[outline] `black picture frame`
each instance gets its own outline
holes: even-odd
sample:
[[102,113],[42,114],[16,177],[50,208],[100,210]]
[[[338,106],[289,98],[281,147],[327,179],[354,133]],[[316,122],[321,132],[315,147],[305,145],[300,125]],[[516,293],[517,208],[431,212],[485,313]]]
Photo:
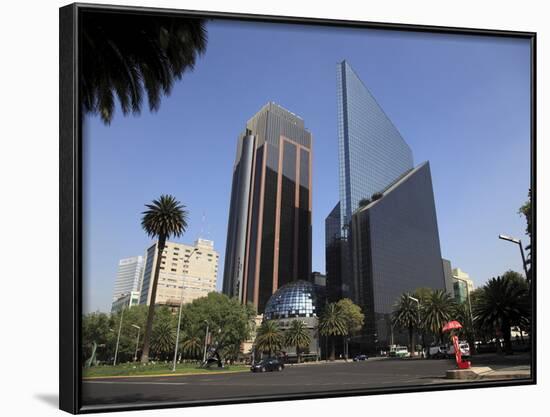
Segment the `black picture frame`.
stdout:
[[[536,226],[537,216],[536,159],[536,82],[537,78],[536,69],[537,34],[533,32],[507,31],[482,29],[324,19],[289,16],[275,16],[233,13],[107,5],[85,4],[76,3],[61,7],[59,11],[60,93],[59,127],[60,131],[60,171],[59,184],[60,188],[59,273],[59,408],[73,414],[114,411],[152,409],[271,401],[401,393],[463,389],[455,384],[442,384],[431,386],[419,386],[309,393],[286,395],[274,395],[226,400],[168,402],[130,405],[82,406],[80,395],[81,380],[80,333],[82,306],[81,280],[82,274],[82,130],[79,97],[80,50],[79,45],[80,15],[86,11],[102,11],[154,15],[174,15],[246,21],[389,30],[529,39],[531,46],[531,168],[532,214],[533,227],[531,247],[533,326],[536,330],[537,308],[536,300],[537,286],[537,243]],[[532,369],[530,378],[501,381],[480,381],[468,383],[467,388],[482,388],[537,384],[536,350],[537,336],[533,331],[531,342]]]

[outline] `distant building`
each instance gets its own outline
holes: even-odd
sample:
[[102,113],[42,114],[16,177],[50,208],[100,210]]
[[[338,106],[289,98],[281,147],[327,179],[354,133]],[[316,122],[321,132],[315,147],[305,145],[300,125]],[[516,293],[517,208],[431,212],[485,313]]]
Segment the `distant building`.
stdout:
[[326,275],[319,272],[313,271],[315,272],[312,272],[310,281],[314,284],[322,287],[326,287]]
[[305,127],[303,119],[271,101],[248,121],[245,129],[239,137],[237,145],[237,155],[234,163],[224,270],[223,293],[229,296],[239,298],[243,303],[250,302],[262,313],[269,298],[280,286],[301,279],[308,279],[311,272],[311,201],[312,135]]
[[112,300],[114,301],[118,300],[121,296],[132,292],[139,291],[143,272],[144,263],[144,259],[141,255],[129,258],[121,259],[118,264],[118,269],[114,287]]
[[[187,303],[204,296],[216,290],[219,255],[215,249],[212,240],[198,239],[194,245],[190,245],[171,242],[167,242],[161,257],[161,263],[156,298],[156,304],[175,306],[179,306],[181,302]],[[150,304],[153,276],[157,258],[157,242],[147,250],[147,252],[140,298],[140,304]]]
[[134,306],[139,304],[140,295],[140,291],[133,291],[129,293],[121,295],[117,300],[113,301],[111,309],[112,313],[120,311],[124,308],[124,309],[128,309]]
[[459,268],[454,268],[452,271],[453,281],[454,297],[457,302],[464,302],[468,300],[469,295],[475,288],[474,284],[469,275],[469,274],[463,271]]
[[454,297],[454,285],[452,270],[451,261],[446,259],[442,259],[444,275],[445,279],[445,287],[446,291],[449,295]]

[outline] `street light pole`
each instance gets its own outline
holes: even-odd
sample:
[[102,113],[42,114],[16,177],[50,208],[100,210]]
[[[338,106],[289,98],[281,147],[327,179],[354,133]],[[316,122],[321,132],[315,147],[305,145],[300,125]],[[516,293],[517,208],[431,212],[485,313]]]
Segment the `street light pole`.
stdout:
[[203,361],[203,365],[206,361],[207,345],[209,329],[209,324],[207,320],[203,320],[206,324],[205,340],[204,344]]
[[[172,368],[172,372],[175,372],[176,368],[177,355],[179,342],[180,329],[183,300],[184,291],[183,284],[182,287],[182,291],[179,310],[178,318],[178,322],[176,336],[176,340],[174,352],[173,364]],[[198,250],[195,248],[186,256],[185,260],[189,260],[189,259],[194,252]]]
[[520,253],[522,258],[522,262],[525,274],[526,280],[530,281],[527,270],[527,264],[525,258],[524,252],[521,240],[516,238],[515,238],[505,235],[499,234],[499,239],[508,241],[514,243],[518,245],[520,249]]
[[137,360],[138,348],[139,344],[140,330],[140,326],[138,326],[134,324],[131,325],[131,326],[138,329],[136,341],[136,347],[135,351],[134,362],[138,361]]
[[469,309],[470,320],[471,330],[473,338],[474,346],[469,348],[474,354],[475,352],[475,333],[473,317],[471,302],[470,293],[468,285],[468,283],[465,279],[461,278],[455,276],[454,279],[464,282],[464,283],[466,287],[467,300]]
[[[417,325],[419,328],[420,324],[420,303],[419,299],[416,298],[409,295],[408,294],[408,298],[416,302],[417,304]],[[417,338],[419,335],[418,328],[417,331]],[[420,340],[417,341],[420,342]],[[412,355],[412,352],[411,353]]]
[[117,357],[119,345],[121,330],[123,320],[124,306],[123,306],[121,311],[121,315],[118,332],[115,353],[114,357],[113,366],[116,366]]

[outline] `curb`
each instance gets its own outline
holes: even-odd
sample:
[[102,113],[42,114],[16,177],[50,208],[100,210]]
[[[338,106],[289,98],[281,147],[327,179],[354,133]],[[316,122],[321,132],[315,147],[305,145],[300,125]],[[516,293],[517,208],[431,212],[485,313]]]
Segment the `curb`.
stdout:
[[174,377],[204,375],[227,374],[232,373],[236,373],[249,372],[249,370],[235,370],[233,371],[210,371],[204,372],[182,373],[156,374],[136,375],[120,375],[98,376],[82,377],[83,382],[84,381],[88,380],[107,379],[136,378],[165,377]]

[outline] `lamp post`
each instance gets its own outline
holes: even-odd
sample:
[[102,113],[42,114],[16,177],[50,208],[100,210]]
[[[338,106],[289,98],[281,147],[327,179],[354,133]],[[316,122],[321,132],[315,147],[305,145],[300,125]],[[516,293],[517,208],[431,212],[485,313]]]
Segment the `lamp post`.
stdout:
[[465,280],[465,279],[454,276],[453,278],[459,281],[465,282],[467,299],[469,309],[470,321],[471,330],[474,344],[473,345],[470,349],[472,353],[475,353],[475,333],[473,319],[473,315],[472,311],[470,293],[468,285],[468,281]]
[[116,366],[117,357],[119,345],[121,331],[123,319],[124,309],[124,305],[121,310],[121,315],[120,319],[118,332],[116,345],[114,358],[113,365],[114,366]]
[[134,324],[131,325],[131,326],[137,329],[138,329],[136,341],[136,346],[134,358],[134,362],[138,361],[137,360],[138,348],[139,344],[140,330],[140,326],[138,326]]
[[515,238],[505,235],[499,234],[499,239],[508,241],[516,244],[519,245],[524,270],[525,274],[526,280],[530,281],[527,271],[527,266],[526,262],[523,248],[522,243],[520,239]]
[[[177,327],[176,338],[173,361],[172,372],[175,372],[176,368],[177,355],[179,342],[180,328],[181,321],[181,317],[183,301],[184,290],[182,287],[182,292],[181,297],[178,318],[178,323]],[[186,262],[190,258],[193,253],[197,251],[197,248],[194,248],[185,258]]]
[[[417,325],[419,328],[420,324],[420,300],[417,298],[407,295],[409,299],[410,299],[416,302],[417,304]],[[417,335],[418,337],[418,332]],[[411,354],[412,356],[412,351]]]
[[205,338],[203,356],[203,365],[206,361],[207,345],[209,329],[209,324],[207,320],[204,320],[204,323],[206,323],[206,327]]

